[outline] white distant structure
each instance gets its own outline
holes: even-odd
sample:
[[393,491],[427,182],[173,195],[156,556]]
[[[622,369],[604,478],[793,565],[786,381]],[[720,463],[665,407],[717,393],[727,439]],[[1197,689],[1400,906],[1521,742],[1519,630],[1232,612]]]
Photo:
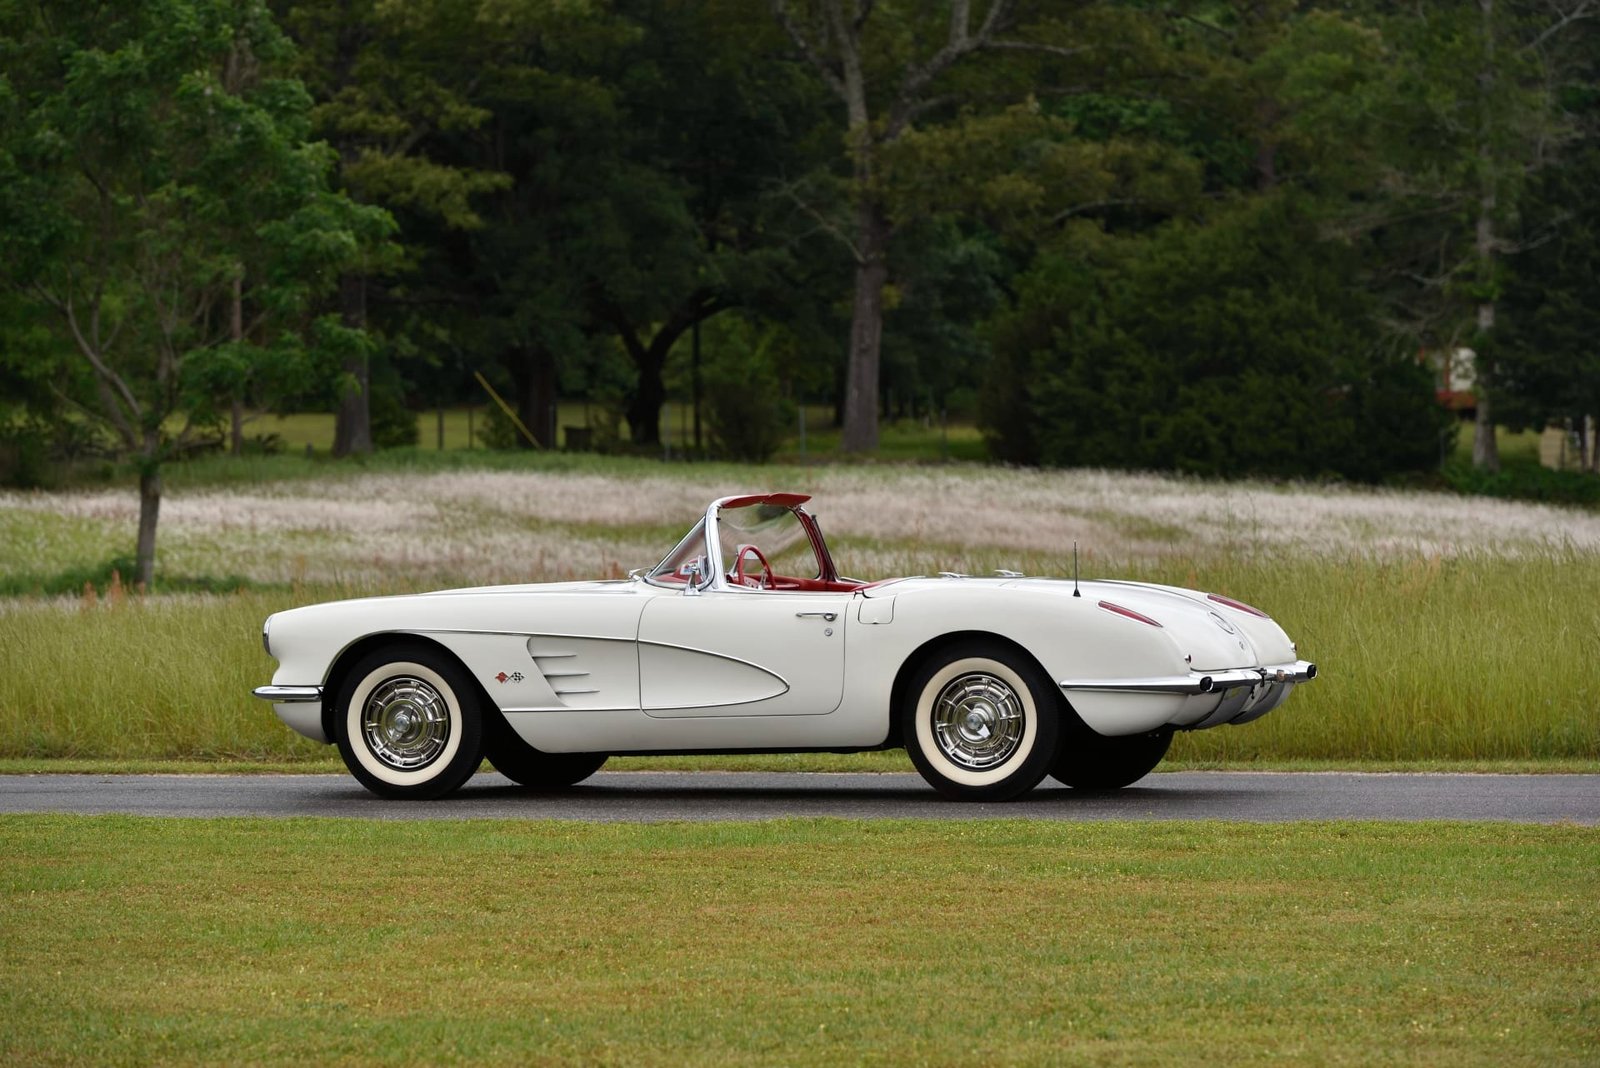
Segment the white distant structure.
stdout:
[[1430,350],[1423,353],[1423,360],[1434,370],[1436,386],[1436,396],[1441,404],[1449,410],[1462,413],[1474,412],[1476,408],[1476,393],[1475,353],[1471,348],[1459,347],[1451,350]]

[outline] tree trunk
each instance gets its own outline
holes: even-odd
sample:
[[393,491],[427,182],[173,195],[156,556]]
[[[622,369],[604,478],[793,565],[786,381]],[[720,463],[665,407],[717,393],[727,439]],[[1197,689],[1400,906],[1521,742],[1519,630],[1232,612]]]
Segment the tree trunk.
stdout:
[[844,424],[841,446],[845,452],[864,452],[876,449],[878,444],[879,369],[883,316],[883,291],[888,279],[887,250],[891,227],[881,204],[868,200],[858,208],[856,222],[858,253],[846,380]]
[[[1475,406],[1472,462],[1475,467],[1492,472],[1501,469],[1492,411],[1492,363],[1482,350],[1475,352]],[[1480,336],[1485,336],[1486,330],[1493,327],[1494,304],[1480,305],[1478,313]]]
[[[1476,401],[1472,455],[1474,466],[1482,470],[1499,471],[1500,463],[1492,411],[1492,400],[1494,364],[1491,338],[1496,322],[1496,306],[1492,297],[1485,297],[1477,306],[1474,352],[1475,392]],[[1494,275],[1495,238],[1493,216],[1496,200],[1492,185],[1487,185],[1480,199],[1480,211],[1476,226],[1475,252],[1478,262],[1478,277],[1484,286],[1491,285]]]
[[[243,421],[243,405],[241,397],[242,386],[236,388],[231,398],[230,453],[236,458],[242,455],[243,437],[242,427]],[[237,275],[233,278],[230,324],[231,340],[237,344],[243,342],[242,275]]]
[[[556,429],[553,409],[556,401],[554,360],[547,350],[538,347],[518,349],[512,354],[508,367],[513,381],[517,413],[541,447],[550,448],[556,446]],[[532,447],[519,435],[517,439],[519,447]]]
[[152,590],[156,535],[162,488],[160,469],[153,461],[145,461],[149,465],[141,470],[139,487],[140,503],[136,557],[136,586],[146,591]]
[[1472,454],[1474,467],[1498,472],[1500,464],[1492,412],[1493,360],[1491,337],[1495,325],[1496,309],[1494,299],[1496,240],[1494,218],[1497,207],[1496,171],[1487,118],[1490,100],[1496,91],[1495,36],[1493,21],[1493,0],[1479,0],[1485,64],[1478,77],[1481,115],[1478,136],[1479,209],[1475,229],[1476,280],[1482,291],[1476,311],[1476,334],[1474,362],[1476,403]]
[[[354,384],[342,391],[336,416],[333,452],[334,457],[370,454],[372,449],[370,409],[370,369],[363,353],[348,357],[343,368]],[[366,325],[366,278],[358,274],[345,274],[340,281],[341,320],[344,326],[354,329],[364,329]]]
[[696,455],[702,451],[702,421],[701,416],[702,394],[702,366],[701,322],[697,318],[692,327],[691,387],[693,418],[693,445]]
[[662,375],[665,353],[656,343],[648,348],[643,350],[635,361],[638,372],[637,388],[626,412],[632,441],[637,445],[660,445],[660,415],[666,396]]

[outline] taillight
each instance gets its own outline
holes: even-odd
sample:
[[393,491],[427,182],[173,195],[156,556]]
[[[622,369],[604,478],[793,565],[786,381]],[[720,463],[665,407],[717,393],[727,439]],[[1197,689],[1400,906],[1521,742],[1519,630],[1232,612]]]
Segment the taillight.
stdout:
[[1270,618],[1267,614],[1249,605],[1218,594],[1213,593],[1207,595],[1210,600],[1235,610],[1262,618]]
[[1161,628],[1162,624],[1151,618],[1131,609],[1101,599],[1097,606],[1102,609],[1154,627]]

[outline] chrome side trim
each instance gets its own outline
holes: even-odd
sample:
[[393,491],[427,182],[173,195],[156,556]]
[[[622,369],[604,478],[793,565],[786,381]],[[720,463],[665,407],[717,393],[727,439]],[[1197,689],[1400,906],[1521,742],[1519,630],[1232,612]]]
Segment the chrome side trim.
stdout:
[[322,700],[323,690],[322,686],[289,686],[269,685],[256,688],[252,691],[253,696],[276,703],[294,703],[317,702]]
[[1264,683],[1301,683],[1317,677],[1317,666],[1304,660],[1287,664],[1206,672],[1194,672],[1184,675],[1131,678],[1061,680],[1059,684],[1063,689],[1089,691],[1171,693],[1194,695],[1224,691],[1239,686],[1252,686]]

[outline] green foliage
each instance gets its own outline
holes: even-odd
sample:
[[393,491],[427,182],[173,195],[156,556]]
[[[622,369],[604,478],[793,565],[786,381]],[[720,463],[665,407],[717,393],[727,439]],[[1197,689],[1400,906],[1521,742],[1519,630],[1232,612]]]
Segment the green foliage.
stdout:
[[0,486],[22,489],[48,488],[56,481],[49,462],[48,426],[37,420],[22,418],[10,418],[0,422]]
[[416,415],[405,404],[403,394],[397,389],[374,385],[371,406],[371,431],[373,445],[377,448],[411,447],[419,444],[420,431]]
[[[1558,217],[1561,221],[1532,248],[1514,257],[1503,307],[1505,326],[1497,364],[1506,421],[1541,429],[1549,420],[1578,420],[1600,413],[1600,304],[1595,298],[1595,279],[1600,276],[1600,205],[1592,194],[1600,180],[1600,148],[1591,147],[1573,157],[1568,166],[1547,172],[1536,185],[1533,196],[1541,215]],[[1590,110],[1600,120],[1600,105],[1591,105]]]
[[1465,494],[1569,504],[1600,505],[1600,474],[1546,468],[1539,463],[1525,460],[1503,460],[1500,470],[1490,472],[1458,460],[1453,460],[1443,465],[1442,476],[1444,483],[1455,491]]
[[745,326],[728,332],[704,370],[704,400],[714,451],[724,459],[760,463],[768,461],[785,440],[795,419],[795,409],[779,376],[777,352],[787,339],[771,327],[758,335],[753,327]]
[[1104,248],[1087,261],[1063,252],[1046,257],[1029,274],[1016,310],[1001,320],[994,336],[996,359],[983,412],[996,454],[1011,461],[1180,470],[1207,475],[1341,476],[1365,480],[1437,464],[1445,419],[1433,406],[1430,378],[1411,358],[1388,351],[1357,278],[1359,263],[1351,247],[1319,239],[1314,222],[1290,195],[1242,204],[1202,225],[1175,223],[1136,245]]
[[[325,146],[305,141],[311,101],[301,84],[279,73],[290,49],[261,3],[224,0],[153,0],[108,14],[65,4],[47,16],[19,8],[5,12],[6,40],[18,60],[11,68],[9,121],[0,160],[0,253],[31,322],[48,327],[57,342],[40,354],[65,369],[63,393],[107,424],[123,448],[156,463],[198,440],[189,431],[212,421],[218,397],[239,396],[261,379],[304,378],[304,347],[295,339],[306,304],[340,269],[380,242],[390,222],[383,213],[359,208],[326,188],[331,157]],[[237,337],[229,328],[233,309],[241,320]],[[169,430],[174,413],[188,420]]]
[[[89,408],[122,450],[156,461],[211,442],[236,399],[254,408],[330,406],[375,358],[399,376],[368,395],[404,390],[437,403],[479,402],[471,371],[489,373],[525,416],[567,396],[622,414],[637,446],[655,448],[664,402],[687,400],[686,335],[733,310],[786,336],[771,367],[793,398],[839,405],[848,393],[846,320],[881,297],[882,358],[864,414],[924,419],[981,386],[994,453],[1002,459],[1337,473],[1364,478],[1431,464],[1440,449],[1410,355],[1463,344],[1477,348],[1496,413],[1516,426],[1600,411],[1593,299],[1599,25],[1571,0],[1525,5],[1011,3],[973,5],[965,41],[950,38],[951,5],[866,5],[843,37],[828,28],[837,0],[575,0],[348,0],[149,0],[109,6],[0,3],[0,393],[39,414]],[[14,481],[46,478],[34,444],[4,448]],[[851,273],[885,259],[890,277],[849,300]],[[1261,221],[1288,198],[1295,212],[1286,238]],[[361,280],[327,316],[339,276]],[[858,59],[862,94],[838,77]],[[1334,443],[1325,461],[1310,456],[1312,438]]]
[[497,405],[490,405],[485,409],[476,432],[478,441],[490,450],[507,451],[525,448],[526,444],[521,432]]

